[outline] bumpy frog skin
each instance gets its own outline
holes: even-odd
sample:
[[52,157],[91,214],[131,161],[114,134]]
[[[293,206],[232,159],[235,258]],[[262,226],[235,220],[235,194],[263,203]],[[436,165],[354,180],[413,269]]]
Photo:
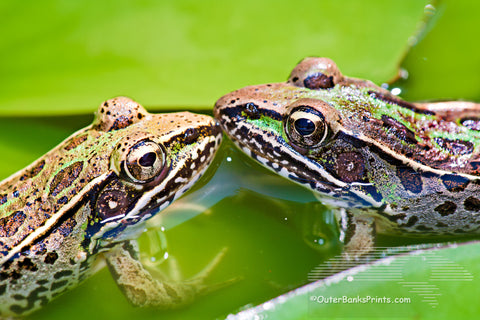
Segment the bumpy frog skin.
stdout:
[[306,58],[295,67],[287,82],[245,87],[224,96],[217,101],[214,112],[228,136],[247,154],[268,168],[287,178],[314,190],[322,202],[334,209],[347,247],[366,248],[373,246],[375,231],[390,234],[439,235],[478,234],[480,229],[480,104],[468,102],[409,103],[368,81],[343,76],[333,61],[326,58]]
[[2,317],[26,314],[43,305],[56,296],[78,284],[92,273],[93,265],[104,259],[121,289],[135,305],[155,305],[165,307],[184,302],[201,291],[202,281],[197,278],[195,284],[163,282],[154,279],[138,262],[133,238],[142,230],[144,221],[166,207],[187,190],[202,174],[210,163],[221,142],[221,128],[211,117],[187,112],[160,114],[150,114],[139,104],[129,99],[120,97],[101,104],[91,125],[77,132],[35,162],[0,183],[0,313]]

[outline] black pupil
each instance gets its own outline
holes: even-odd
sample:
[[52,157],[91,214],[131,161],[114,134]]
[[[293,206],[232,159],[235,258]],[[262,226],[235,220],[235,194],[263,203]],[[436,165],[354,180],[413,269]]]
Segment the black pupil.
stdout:
[[296,130],[300,135],[305,136],[312,134],[315,130],[315,124],[310,120],[306,118],[300,118],[295,121],[294,124]]
[[142,156],[139,160],[139,164],[144,167],[151,166],[155,163],[156,159],[156,153],[152,152],[149,152]]

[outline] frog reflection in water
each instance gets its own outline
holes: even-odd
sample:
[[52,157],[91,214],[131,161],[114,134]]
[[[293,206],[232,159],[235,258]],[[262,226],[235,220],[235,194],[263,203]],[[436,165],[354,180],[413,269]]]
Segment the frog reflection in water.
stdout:
[[480,104],[457,101],[433,103],[408,103],[369,81],[343,76],[333,61],[326,58],[306,58],[294,68],[287,82],[245,87],[224,96],[217,101],[214,113],[227,134],[241,150],[264,166],[285,177],[313,190],[321,202],[334,210],[340,230],[340,238],[345,242],[344,255],[347,259],[357,258],[374,247],[375,233],[422,236],[478,234],[480,230]]
[[29,166],[0,183],[0,313],[2,317],[27,314],[43,305],[56,296],[74,286],[93,273],[94,265],[104,259],[119,286],[134,305],[167,307],[188,302],[195,296],[209,290],[203,280],[208,270],[187,281],[179,282],[155,280],[137,259],[136,245],[133,240],[144,227],[142,223],[167,206],[186,191],[201,176],[212,160],[220,144],[222,136],[220,127],[211,117],[187,112],[159,114],[150,114],[139,104],[129,99],[121,97],[104,102],[99,108],[93,124],[77,132]]

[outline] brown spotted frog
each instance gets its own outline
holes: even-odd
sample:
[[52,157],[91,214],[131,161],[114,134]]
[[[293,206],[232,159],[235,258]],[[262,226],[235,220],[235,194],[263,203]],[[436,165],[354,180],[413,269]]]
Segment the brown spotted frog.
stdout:
[[374,245],[376,233],[423,236],[434,235],[460,235],[480,233],[480,103],[453,101],[433,103],[410,103],[369,81],[344,76],[332,60],[325,58],[306,58],[297,65],[286,82],[245,87],[224,96],[217,101],[214,112],[228,136],[245,153],[269,169],[314,191],[320,200],[335,211],[347,257],[358,257],[358,252],[369,251]]
[[164,281],[152,277],[139,261],[135,237],[144,229],[144,222],[165,208],[196,182],[211,162],[221,142],[222,132],[217,122],[211,117],[187,112],[156,114],[150,114],[141,105],[127,98],[119,97],[101,104],[91,125],[75,133],[35,162],[0,183],[0,313],[2,317],[25,315],[42,306],[55,297],[75,286],[94,272],[105,260],[118,285],[132,303],[138,306],[156,306],[168,308],[176,304],[184,303],[206,290],[204,278],[199,276],[183,282]]

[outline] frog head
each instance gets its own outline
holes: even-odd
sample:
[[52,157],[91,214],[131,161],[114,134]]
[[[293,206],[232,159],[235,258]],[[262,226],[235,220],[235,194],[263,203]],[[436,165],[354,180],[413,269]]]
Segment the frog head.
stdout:
[[91,181],[95,181],[91,191],[94,195],[88,204],[94,214],[89,221],[86,237],[104,241],[119,241],[130,237],[144,221],[165,208],[190,188],[204,172],[212,160],[221,142],[221,129],[217,122],[209,116],[184,112],[157,114],[150,114],[141,106],[132,100],[124,98],[119,98],[105,102],[100,106],[90,130],[103,132],[96,143],[100,145],[104,144],[103,152],[108,155],[103,174]]
[[[371,196],[370,184],[366,162],[365,141],[362,137],[364,124],[360,124],[363,115],[379,107],[379,103],[363,92],[374,85],[367,81],[363,82],[343,76],[333,61],[326,58],[306,58],[294,68],[287,82],[250,86],[235,91],[220,98],[215,105],[214,113],[227,134],[243,151],[266,167],[287,178],[314,190],[321,196],[324,203],[345,207],[369,207],[382,205],[380,194],[376,199]],[[363,109],[357,107],[363,105]]]

